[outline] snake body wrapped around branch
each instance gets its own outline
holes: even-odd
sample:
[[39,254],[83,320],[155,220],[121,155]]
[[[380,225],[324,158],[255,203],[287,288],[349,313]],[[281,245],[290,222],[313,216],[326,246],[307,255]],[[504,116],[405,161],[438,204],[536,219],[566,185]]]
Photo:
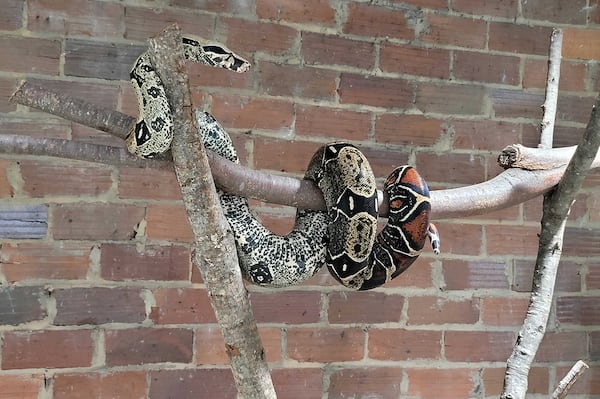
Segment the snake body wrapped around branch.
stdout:
[[[220,192],[220,197],[224,212],[234,233],[242,271],[248,280],[259,285],[277,287],[298,284],[315,274],[325,263],[335,279],[348,288],[363,290],[378,287],[400,274],[418,257],[429,235],[437,253],[439,245],[437,230],[429,221],[430,204],[428,187],[413,167],[405,166],[395,169],[385,182],[385,189],[390,199],[390,214],[387,226],[377,235],[377,194],[375,177],[365,156],[353,145],[346,143],[330,143],[320,148],[309,163],[305,177],[315,182],[322,191],[327,204],[327,212],[302,209],[298,209],[294,228],[286,237],[273,234],[254,217],[245,198]],[[130,73],[140,110],[137,124],[126,139],[128,150],[139,157],[150,158],[168,150],[172,140],[173,116],[162,83],[147,54],[141,54]],[[250,63],[221,44],[209,42],[200,38],[185,38],[183,43],[186,59],[238,72],[246,72],[250,67]],[[234,162],[239,162],[234,147],[227,133],[209,113],[197,112],[196,119],[205,147]]]

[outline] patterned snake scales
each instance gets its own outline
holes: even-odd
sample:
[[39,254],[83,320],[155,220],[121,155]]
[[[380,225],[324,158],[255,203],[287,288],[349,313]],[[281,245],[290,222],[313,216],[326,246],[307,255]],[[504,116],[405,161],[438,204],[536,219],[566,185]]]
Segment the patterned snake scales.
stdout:
[[[430,204],[428,187],[415,169],[407,165],[396,168],[386,180],[384,190],[389,200],[389,217],[387,225],[377,235],[377,194],[375,178],[366,157],[352,144],[335,142],[321,147],[314,155],[308,166],[305,177],[315,182],[323,193],[328,211],[298,209],[293,230],[286,236],[275,235],[263,226],[253,215],[245,198],[219,192],[220,200],[235,237],[242,272],[249,281],[259,285],[277,287],[298,284],[315,274],[325,262],[332,276],[346,287],[359,290],[372,289],[390,281],[409,267],[419,255],[429,235],[435,252],[439,253],[439,238],[434,225],[429,222]],[[149,158],[169,150],[172,139],[173,118],[163,85],[151,64],[148,54],[144,53],[137,60],[130,74],[140,109],[137,123],[126,139],[128,150],[137,156]],[[183,38],[185,57],[189,60],[238,72],[246,72],[250,67],[250,63],[221,44],[198,38]],[[196,117],[205,147],[234,162],[239,162],[234,148],[228,134],[209,113],[197,112]]]

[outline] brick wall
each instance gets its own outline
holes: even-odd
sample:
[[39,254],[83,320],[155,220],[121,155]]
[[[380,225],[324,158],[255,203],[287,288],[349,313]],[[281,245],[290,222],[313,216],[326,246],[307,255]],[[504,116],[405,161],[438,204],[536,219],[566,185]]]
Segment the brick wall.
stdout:
[[[0,15],[0,133],[123,145],[109,135],[7,102],[19,79],[26,78],[103,106],[135,115],[136,103],[127,78],[128,69],[144,47],[144,40],[176,20],[186,32],[220,40],[252,60],[253,71],[243,76],[192,64],[189,68],[196,103],[213,112],[233,134],[244,163],[252,167],[301,175],[315,148],[333,138],[352,140],[363,148],[381,179],[397,164],[415,163],[433,189],[472,184],[497,175],[496,154],[505,145],[518,142],[535,147],[544,89],[548,38],[553,25],[564,28],[564,56],[555,143],[559,146],[577,143],[600,85],[600,3],[596,0],[411,0],[401,1],[283,0],[124,0],[3,0]],[[0,280],[0,396],[8,398],[234,398],[234,389],[219,331],[202,280],[190,264],[190,232],[173,174],[36,157],[2,155],[0,161]],[[302,286],[281,290],[248,288],[280,398],[485,398],[499,395],[505,362],[526,309],[541,213],[540,198],[525,204],[478,217],[438,222],[443,238],[443,254],[436,257],[428,249],[406,273],[383,289],[362,293],[344,292],[324,270]],[[574,388],[574,398],[600,397],[600,178],[590,176],[572,211],[549,329],[531,373],[530,391],[545,397],[575,359],[588,359],[593,367]],[[261,217],[275,232],[285,232],[292,225],[293,209],[254,202]]]

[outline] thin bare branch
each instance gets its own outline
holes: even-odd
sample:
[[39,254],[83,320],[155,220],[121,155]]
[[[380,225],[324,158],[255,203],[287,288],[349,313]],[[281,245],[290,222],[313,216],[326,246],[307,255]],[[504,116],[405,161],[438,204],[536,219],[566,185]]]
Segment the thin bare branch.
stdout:
[[554,391],[552,395],[552,399],[564,399],[567,395],[570,389],[580,376],[584,374],[589,367],[586,363],[579,359],[575,364],[565,376],[559,383]]
[[550,39],[550,51],[548,63],[548,69],[545,101],[542,107],[544,111],[541,125],[540,148],[553,148],[553,137],[555,120],[556,116],[559,84],[563,33],[561,29],[553,29]]
[[[576,146],[557,148],[534,148],[528,147],[518,144],[513,144],[504,148],[498,158],[499,164],[505,168],[520,168],[530,170],[544,170],[562,167],[567,165],[569,161],[575,152]],[[597,154],[592,164],[592,169],[600,167],[600,154]]]

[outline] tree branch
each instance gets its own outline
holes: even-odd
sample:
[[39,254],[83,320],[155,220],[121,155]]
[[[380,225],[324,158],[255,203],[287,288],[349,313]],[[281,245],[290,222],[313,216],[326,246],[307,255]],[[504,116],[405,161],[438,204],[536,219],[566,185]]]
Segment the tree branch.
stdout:
[[223,333],[239,398],[272,398],[276,397],[256,325],[239,266],[233,236],[222,210],[212,177],[206,154],[196,126],[193,114],[180,32],[177,26],[166,30],[157,37],[149,41],[149,54],[154,66],[163,83],[172,108],[174,121],[172,151],[176,175],[181,187],[185,207],[195,238],[193,262],[200,271],[207,287],[213,308]]
[[[513,144],[504,148],[498,158],[499,164],[505,168],[520,168],[530,170],[545,170],[562,167],[566,166],[575,152],[577,146],[564,147],[560,148],[534,148],[528,147],[518,144]],[[592,168],[596,168],[600,167],[600,154],[597,154],[592,163]]]
[[543,117],[541,125],[540,148],[552,148],[553,144],[553,137],[555,120],[557,108],[558,91],[559,85],[563,31],[555,28],[552,32],[550,39],[550,49],[548,63],[548,69],[546,89],[545,101],[542,107],[543,111]]
[[559,383],[554,391],[552,395],[552,399],[564,399],[572,386],[577,380],[589,367],[586,363],[579,359],[575,364],[565,376]]

